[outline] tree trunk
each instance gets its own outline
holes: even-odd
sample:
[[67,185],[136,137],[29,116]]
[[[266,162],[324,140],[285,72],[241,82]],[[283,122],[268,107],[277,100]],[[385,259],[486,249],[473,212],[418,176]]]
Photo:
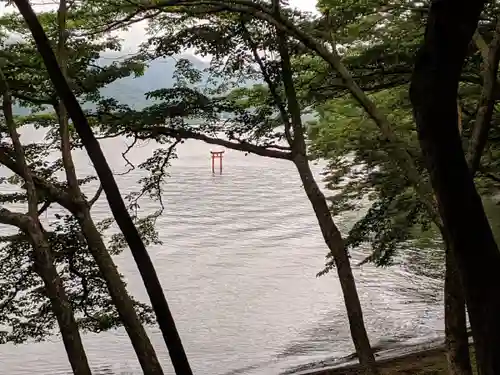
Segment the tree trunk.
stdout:
[[[378,371],[375,359],[364,324],[362,310],[346,247],[340,233],[333,220],[325,198],[317,184],[311,171],[307,157],[307,149],[301,115],[301,108],[297,95],[294,82],[292,68],[286,34],[277,28],[277,40],[280,57],[281,76],[287,101],[287,105],[290,116],[282,113],[282,120],[284,124],[286,137],[292,150],[293,160],[301,179],[306,193],[314,210],[325,241],[334,259],[343,293],[352,338],[360,363],[367,374],[377,375]],[[275,14],[280,14],[280,0],[271,0]],[[294,132],[291,136],[290,127]]]
[[445,294],[445,341],[449,374],[452,375],[472,375],[472,369],[469,352],[469,345],[466,321],[466,317],[465,300],[458,272],[451,250],[446,244],[446,264],[444,294]]
[[353,275],[348,254],[340,233],[333,220],[325,198],[315,180],[306,157],[298,154],[294,159],[294,163],[298,171],[308,198],[311,203],[317,218],[322,234],[327,245],[334,258],[343,294],[348,317],[350,330],[352,338],[360,363],[367,369],[367,373],[378,374],[377,366],[364,323],[362,310]]
[[90,211],[86,202],[79,204],[76,212],[74,213],[77,218],[90,250],[99,268],[101,274],[105,280],[111,297],[118,311],[120,318],[129,337],[142,368],[145,374],[158,375],[163,374],[163,371],[151,342],[135,311],[132,300],[129,295],[114,263],[112,258],[107,250],[100,234],[91,218]]
[[500,374],[500,357],[497,352],[500,347],[500,276],[500,254],[465,159],[458,130],[456,101],[459,78],[469,43],[476,28],[478,19],[483,5],[483,1],[449,0],[437,0],[431,5],[424,43],[417,57],[410,92],[421,146],[437,199],[443,223],[449,235],[450,244],[456,261],[466,298],[475,347],[479,373],[483,375]]
[[25,182],[28,210],[28,214],[13,214],[4,208],[0,209],[4,215],[3,219],[7,217],[8,223],[3,220],[3,223],[14,225],[23,231],[28,237],[33,248],[34,267],[35,271],[43,280],[47,296],[50,300],[52,309],[57,320],[69,360],[75,375],[91,375],[90,369],[74,315],[63,285],[53,261],[51,250],[41,226],[38,215],[38,204],[37,191],[29,168],[26,161],[23,147],[20,141],[12,110],[12,100],[8,84],[2,71],[0,69],[0,90],[2,94],[2,108],[5,121],[13,145],[16,164]]
[[39,52],[47,69],[49,76],[71,119],[91,160],[100,180],[113,215],[130,248],[152,305],[175,371],[179,375],[191,375],[192,371],[179,334],[153,263],[128,211],[109,165],[80,105],[62,73],[48,39],[30,4],[27,0],[13,0],[27,24],[32,34]]
[[30,220],[29,229],[26,231],[30,238],[34,250],[35,266],[35,271],[42,279],[44,283],[47,295],[51,302],[52,309],[57,320],[65,348],[74,374],[77,375],[91,375],[91,372],[78,328],[71,306],[66,294],[61,280],[54,265],[49,246],[39,226]]
[[474,127],[472,131],[466,158],[470,170],[473,176],[480,166],[480,160],[487,142],[489,130],[491,126],[491,120],[493,115],[494,107],[496,100],[495,94],[497,89],[497,75],[500,58],[500,22],[497,20],[495,31],[492,41],[488,46],[488,52],[486,58],[483,59],[483,66],[481,74],[483,79],[481,94],[479,100],[477,114]]
[[[156,355],[155,351],[143,326],[140,321],[134,308],[133,302],[129,295],[114,263],[112,258],[107,250],[102,238],[93,221],[91,216],[89,203],[85,199],[80,188],[71,153],[71,146],[67,111],[62,100],[59,100],[59,105],[54,108],[58,116],[61,141],[61,152],[70,194],[75,204],[73,215],[77,218],[90,251],[99,268],[101,275],[105,280],[111,297],[126,331],[128,334],[141,366],[145,374],[163,375],[163,371]],[[62,74],[67,77],[67,24],[68,9],[66,0],[60,0],[58,15],[58,39],[57,54]]]
[[[445,343],[449,374],[452,375],[472,375],[472,368],[470,359],[468,333],[467,330],[465,296],[452,250],[447,236],[441,222],[438,223],[445,246],[445,278],[444,293],[445,315]],[[457,99],[457,109],[459,134],[462,135],[462,117],[459,102]]]

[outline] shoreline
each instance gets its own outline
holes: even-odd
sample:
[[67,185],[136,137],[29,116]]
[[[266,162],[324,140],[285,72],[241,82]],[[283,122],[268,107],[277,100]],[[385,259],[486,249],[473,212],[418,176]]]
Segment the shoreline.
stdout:
[[[427,374],[438,374],[442,371],[446,371],[447,367],[444,347],[425,349],[415,352],[389,358],[384,358],[377,361],[381,374]],[[347,375],[362,374],[363,370],[359,363],[336,366],[332,366],[320,369],[308,370],[295,373],[297,375]]]
[[[412,374],[419,375],[443,375],[448,373],[445,346],[443,340],[440,340],[412,346],[395,348],[375,353],[378,357],[377,362],[381,375],[408,375]],[[290,375],[359,375],[364,373],[362,368],[353,355],[334,360],[327,360],[307,365],[284,373]],[[470,361],[474,361],[473,354]]]

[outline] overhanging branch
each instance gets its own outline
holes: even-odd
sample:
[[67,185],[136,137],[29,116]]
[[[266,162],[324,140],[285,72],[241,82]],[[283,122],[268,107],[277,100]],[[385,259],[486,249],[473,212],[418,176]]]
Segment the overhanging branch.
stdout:
[[142,139],[153,138],[161,135],[175,138],[199,140],[209,144],[219,145],[220,146],[235,150],[272,158],[288,160],[292,160],[292,154],[288,152],[272,149],[273,146],[259,146],[245,141],[241,141],[237,143],[231,141],[213,137],[183,129],[176,129],[160,126],[141,130],[136,133],[137,138]]
[[466,157],[467,162],[472,175],[477,171],[484,148],[487,142],[488,135],[491,125],[494,107],[496,100],[495,94],[498,86],[497,74],[498,70],[498,66],[500,59],[500,21],[497,21],[494,35],[490,45],[486,47],[486,57],[483,64],[483,84],[479,101],[477,114],[475,124],[472,133]]
[[[35,183],[36,188],[44,191],[49,200],[56,202],[71,212],[74,212],[76,206],[68,193],[61,188],[36,175],[35,173],[32,173],[33,182]],[[16,174],[22,177],[24,176],[23,170],[18,165],[12,157],[12,151],[4,146],[0,146],[0,163]]]
[[268,73],[263,61],[260,57],[258,53],[258,47],[252,39],[250,34],[246,27],[245,23],[242,20],[241,25],[243,32],[243,37],[247,42],[251,48],[254,59],[257,63],[260,69],[265,82],[267,84],[276,106],[278,107],[282,120],[284,124],[285,132],[286,139],[290,146],[293,144],[293,138],[290,131],[291,126],[289,116],[286,110],[285,104],[279,95],[278,88],[275,82],[274,83]]

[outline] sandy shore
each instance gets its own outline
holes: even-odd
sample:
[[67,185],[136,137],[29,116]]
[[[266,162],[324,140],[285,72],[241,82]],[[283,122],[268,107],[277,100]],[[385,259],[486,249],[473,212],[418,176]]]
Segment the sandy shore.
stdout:
[[[434,344],[422,345],[418,347],[401,349],[406,353],[395,355],[391,355],[390,350],[386,353],[380,353],[381,358],[377,360],[381,375],[448,375],[444,344],[434,343]],[[351,375],[364,374],[359,364],[350,362],[350,363],[319,367],[310,368],[291,372],[288,374],[301,375]],[[473,354],[471,352],[473,361],[474,361]]]

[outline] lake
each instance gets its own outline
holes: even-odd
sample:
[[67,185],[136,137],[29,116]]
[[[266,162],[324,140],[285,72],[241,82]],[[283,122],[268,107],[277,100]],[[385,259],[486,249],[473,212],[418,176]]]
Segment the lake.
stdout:
[[[335,272],[319,278],[314,275],[323,268],[327,249],[297,173],[291,163],[225,150],[223,175],[212,175],[209,151],[218,149],[192,140],[181,146],[178,159],[173,162],[164,192],[165,212],[157,224],[164,245],[149,248],[195,374],[227,375],[232,374],[277,374],[292,367],[328,358],[345,356],[353,352],[341,291]],[[377,268],[369,264],[353,268],[372,345],[394,339],[393,345],[413,344],[433,339],[443,334],[442,282],[407,267],[411,256],[402,255],[400,264],[385,268]],[[0,361],[3,373],[11,375],[68,374],[69,366],[61,341],[56,336],[46,342],[0,346]],[[125,331],[120,329],[109,333],[84,335],[84,343],[95,374],[142,374]],[[127,249],[116,260],[128,283],[128,290],[140,300],[148,300],[130,253]],[[124,171],[121,151],[125,149],[125,141],[118,139],[102,143],[114,171]],[[149,332],[167,374],[173,373],[160,331],[153,326]],[[136,171],[116,178],[124,193],[135,189],[141,173]],[[101,219],[110,215],[106,200],[102,197],[93,208],[94,219]],[[134,150],[130,158],[137,161],[151,155],[154,145],[148,144]],[[75,156],[81,177],[92,170],[87,157],[81,153]],[[344,232],[360,213],[353,213],[335,221]],[[368,248],[352,252],[353,264],[360,261],[370,252]],[[140,206],[144,212],[158,208],[155,202]],[[320,179],[321,166],[315,166],[315,171]],[[87,190],[94,191],[95,185]]]

